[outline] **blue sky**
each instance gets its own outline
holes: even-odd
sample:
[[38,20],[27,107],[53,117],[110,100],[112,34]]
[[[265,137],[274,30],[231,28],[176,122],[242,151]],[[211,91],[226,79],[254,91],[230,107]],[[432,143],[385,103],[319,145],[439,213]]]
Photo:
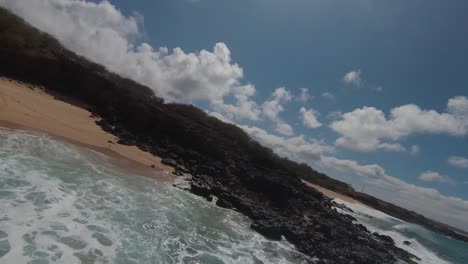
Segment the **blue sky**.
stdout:
[[[143,15],[147,41],[155,46],[180,47],[188,51],[195,51],[211,47],[217,42],[224,42],[230,49],[233,60],[244,68],[246,81],[255,84],[259,101],[266,100],[274,88],[283,86],[294,93],[300,88],[306,87],[314,98],[305,104],[319,111],[323,120],[327,113],[334,111],[348,112],[363,106],[374,106],[386,112],[393,107],[411,103],[418,104],[421,108],[444,111],[448,99],[460,95],[468,95],[468,26],[468,3],[464,1],[371,1],[261,1],[221,1],[217,0],[183,1],[111,1],[125,13],[139,12]],[[468,185],[451,186],[447,184],[420,182],[417,178],[422,171],[433,170],[462,182],[468,180],[468,171],[451,166],[447,162],[447,157],[468,155],[466,137],[455,137],[444,135],[412,135],[400,140],[407,145],[418,145],[421,149],[419,155],[375,151],[364,153],[340,149],[338,155],[343,158],[349,158],[366,163],[376,163],[385,168],[387,172],[411,182],[437,188],[442,192],[468,199]],[[331,143],[338,136],[326,126],[313,131],[301,125],[297,118],[298,103],[292,102],[286,105],[287,110],[282,115],[294,128],[296,132],[312,137],[320,137]],[[360,87],[351,87],[343,82],[343,76],[351,70],[361,70],[361,76],[365,83]],[[325,100],[319,96],[325,92],[333,93],[337,101]],[[383,92],[372,91],[377,87],[383,87]],[[272,129],[268,124],[260,124],[267,129]]]
[[[23,0],[0,0],[0,4],[15,12],[37,27],[54,35],[66,46],[78,53],[105,65],[111,70],[150,86],[156,94],[168,100],[195,104],[211,114],[240,126],[253,137],[279,154],[307,163],[333,177],[347,181],[359,189],[365,184],[367,192],[445,222],[468,230],[468,150],[468,71],[468,1],[412,0],[379,1],[247,0],[231,1],[223,0],[99,1],[49,0],[33,3]],[[307,88],[308,100],[301,100],[301,88]]]

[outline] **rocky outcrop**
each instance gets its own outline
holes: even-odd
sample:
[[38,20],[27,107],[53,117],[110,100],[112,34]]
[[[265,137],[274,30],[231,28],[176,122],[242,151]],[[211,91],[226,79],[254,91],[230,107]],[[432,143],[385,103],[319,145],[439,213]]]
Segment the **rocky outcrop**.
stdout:
[[[277,156],[251,139],[238,127],[224,123],[189,105],[165,104],[146,87],[106,71],[103,67],[90,62],[68,51],[47,36],[34,30],[1,8],[0,16],[8,16],[0,20],[0,74],[46,87],[49,92],[60,98],[90,109],[94,115],[102,118],[98,123],[103,129],[117,136],[119,144],[132,145],[162,157],[165,163],[175,168],[175,172],[190,173],[192,177],[189,189],[192,193],[215,201],[218,206],[237,210],[252,219],[252,229],[273,240],[284,238],[290,241],[303,253],[321,259],[321,263],[394,263],[399,259],[411,263],[412,255],[396,247],[388,237],[370,233],[364,226],[355,223],[352,217],[338,213],[330,200],[317,191],[304,185],[300,177],[315,180],[328,187],[336,186],[345,191],[353,191],[348,185],[321,174],[303,164],[298,164]],[[32,42],[26,38],[32,34],[41,34],[35,37],[41,41]]]

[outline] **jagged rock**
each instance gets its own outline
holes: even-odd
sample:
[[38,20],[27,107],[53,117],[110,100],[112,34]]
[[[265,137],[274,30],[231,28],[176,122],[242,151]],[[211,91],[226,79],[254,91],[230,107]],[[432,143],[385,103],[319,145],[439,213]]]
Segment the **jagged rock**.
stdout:
[[274,226],[267,222],[263,221],[255,221],[255,222],[251,224],[251,228],[255,230],[259,233],[268,238],[274,240],[281,240],[281,229],[276,226]]
[[161,163],[172,167],[176,167],[177,165],[176,161],[172,159],[166,158],[167,159],[162,159]]
[[[91,107],[102,119],[95,123],[119,138],[118,144],[134,145],[166,158],[161,162],[175,168],[178,161],[189,169],[193,176],[190,186],[191,193],[207,198],[214,196],[219,197],[217,204],[224,207],[233,208],[250,218],[253,223],[251,227],[266,236],[278,240],[283,236],[296,246],[298,250],[307,255],[320,258],[323,263],[395,263],[395,256],[410,263],[412,255],[372,235],[364,226],[353,223],[351,218],[338,213],[329,199],[324,197],[321,193],[302,184],[300,177],[306,175],[328,186],[339,186],[340,190],[353,191],[348,185],[325,176],[304,165],[294,163],[274,155],[272,151],[261,146],[253,140],[238,127],[223,123],[191,105],[165,104],[155,97],[152,90],[131,80],[122,78],[56,44],[53,48],[42,47],[21,38],[27,37],[12,30],[20,28],[6,25],[1,33],[8,32],[19,39],[20,45],[12,46],[4,41],[0,43],[0,74],[42,85],[47,89],[70,97]],[[371,203],[376,201],[365,196]]]
[[175,169],[178,171],[179,171],[183,173],[190,173],[190,171],[188,169],[183,166],[179,165],[177,165]]
[[181,171],[177,170],[175,170],[171,173],[177,176],[184,176],[184,175]]
[[385,242],[393,245],[394,243],[394,241],[390,236],[379,234],[375,232],[372,234],[379,239]]

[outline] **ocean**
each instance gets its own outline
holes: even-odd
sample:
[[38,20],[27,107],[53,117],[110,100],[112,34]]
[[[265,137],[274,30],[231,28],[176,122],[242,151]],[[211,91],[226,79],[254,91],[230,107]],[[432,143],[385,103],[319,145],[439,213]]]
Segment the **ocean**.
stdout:
[[[42,134],[16,130],[0,129],[0,263],[32,263],[36,264],[57,263],[243,263],[305,263],[312,260],[297,251],[286,241],[269,241],[249,228],[250,220],[232,210],[222,209],[203,199],[173,186],[171,182],[163,182],[125,172],[113,166],[105,155],[57,140]],[[422,259],[421,263],[468,263],[468,245],[436,234],[425,229],[405,222],[359,205],[348,204],[354,211],[353,215],[370,229],[392,236],[398,245],[417,255]],[[409,247],[402,244],[406,240],[412,242]]]
[[[428,230],[418,225],[409,223],[388,215],[384,213],[367,207],[362,205],[346,202],[339,199],[335,199],[336,202],[341,203],[350,208],[353,212],[348,212],[341,210],[341,212],[354,216],[359,222],[367,227],[371,231],[390,236],[394,239],[396,245],[401,248],[417,256],[421,259],[420,263],[429,264],[444,264],[448,263],[461,264],[468,264],[468,243],[453,239]],[[410,246],[404,245],[405,241],[410,242]]]

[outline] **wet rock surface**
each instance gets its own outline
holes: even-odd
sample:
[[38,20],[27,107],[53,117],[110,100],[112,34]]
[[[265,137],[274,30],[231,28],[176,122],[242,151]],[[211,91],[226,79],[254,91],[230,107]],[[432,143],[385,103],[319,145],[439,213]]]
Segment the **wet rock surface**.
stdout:
[[155,139],[149,144],[140,138],[133,137],[131,133],[126,132],[119,134],[119,125],[115,125],[114,133],[120,137],[127,137],[126,141],[135,142],[139,146],[163,157],[163,163],[173,167],[175,175],[191,174],[190,186],[188,190],[211,201],[216,197],[216,204],[221,207],[236,210],[252,219],[251,228],[269,239],[275,240],[286,239],[295,245],[301,252],[320,259],[320,263],[394,263],[398,260],[403,260],[410,263],[413,256],[405,251],[396,247],[390,237],[369,232],[364,226],[355,223],[355,219],[351,216],[338,213],[334,207],[339,206],[342,210],[352,211],[348,208],[334,202],[317,191],[304,185],[299,177],[279,164],[270,163],[262,164],[262,159],[232,145],[222,135],[209,131],[220,138],[218,142],[208,139],[215,143],[214,148],[222,146],[223,150],[223,156],[202,154],[194,149],[190,149],[171,143],[167,144]]
[[96,123],[106,131],[117,136],[119,144],[136,145],[141,149],[162,157],[165,163],[173,167],[175,172],[190,173],[192,178],[187,188],[194,194],[213,201],[216,196],[216,205],[236,210],[252,219],[252,229],[273,240],[284,238],[294,244],[301,252],[320,259],[319,263],[395,263],[398,259],[411,263],[412,255],[394,245],[390,237],[370,233],[364,226],[355,223],[353,217],[338,213],[331,200],[301,182],[302,177],[328,188],[338,188],[343,191],[354,192],[348,185],[328,177],[303,164],[298,164],[274,155],[270,150],[253,141],[239,128],[221,121],[190,105],[164,104],[163,100],[155,97],[149,88],[109,72],[104,68],[68,51],[48,36],[30,29],[31,34],[40,34],[38,45],[27,40],[19,41],[24,37],[17,28],[30,27],[26,24],[13,27],[16,31],[9,31],[10,26],[4,26],[0,36],[15,41],[0,41],[0,75],[43,86],[56,97],[91,110],[94,117],[101,117]]

